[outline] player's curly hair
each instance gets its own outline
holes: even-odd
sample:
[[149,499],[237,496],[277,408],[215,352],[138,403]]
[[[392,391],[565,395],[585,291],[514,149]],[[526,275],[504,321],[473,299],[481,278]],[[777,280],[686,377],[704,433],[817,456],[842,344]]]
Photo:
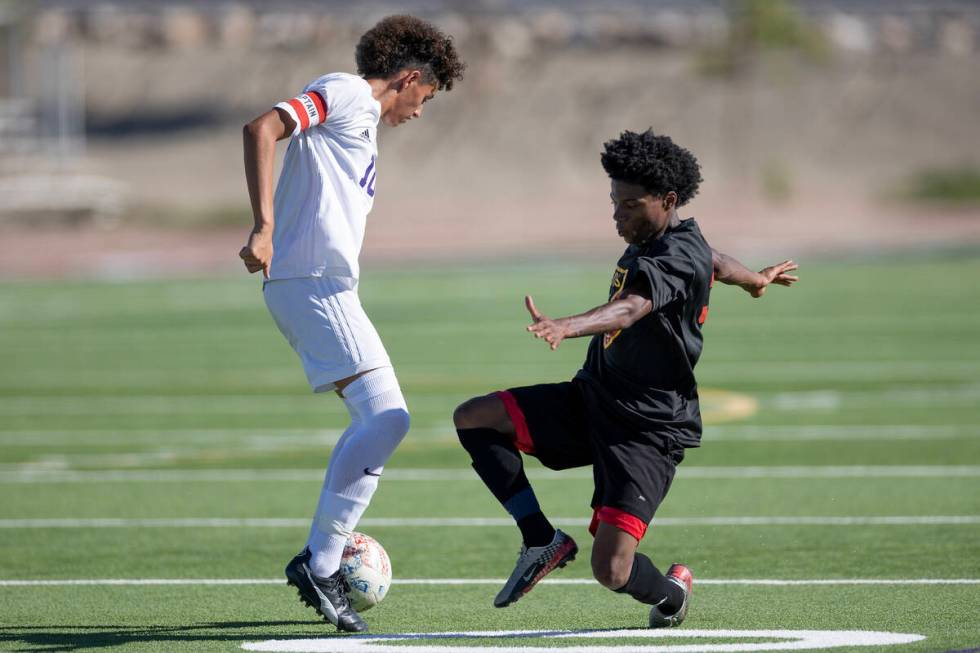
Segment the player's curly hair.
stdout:
[[604,151],[601,156],[602,165],[610,178],[642,186],[654,195],[660,196],[673,190],[678,196],[677,206],[682,206],[697,194],[699,185],[702,180],[699,163],[690,151],[674,143],[670,137],[655,135],[651,128],[642,133],[624,131],[618,138],[604,143]]
[[462,79],[465,64],[460,60],[452,39],[430,23],[416,17],[407,15],[393,15],[383,19],[363,35],[356,47],[355,58],[359,74],[367,78],[387,78],[407,68],[416,68],[423,72],[424,83],[437,83],[440,90],[451,90],[455,80]]

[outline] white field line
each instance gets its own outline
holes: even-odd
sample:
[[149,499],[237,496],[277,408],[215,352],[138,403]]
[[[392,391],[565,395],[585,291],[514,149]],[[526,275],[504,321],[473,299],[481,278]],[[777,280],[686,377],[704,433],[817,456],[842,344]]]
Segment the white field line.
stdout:
[[763,394],[756,395],[763,405],[776,410],[794,411],[805,410],[837,410],[844,406],[859,407],[890,405],[921,405],[926,404],[940,406],[974,405],[980,397],[980,384],[969,384],[946,386],[910,387],[899,389],[891,389],[856,391],[820,390]]
[[[620,653],[625,650],[635,653],[758,653],[768,651],[820,650],[872,646],[880,650],[886,646],[919,642],[927,638],[920,634],[873,631],[815,630],[708,630],[686,629],[679,631],[668,631],[656,629],[625,629],[621,630],[549,630],[436,632],[407,634],[367,635],[339,638],[266,640],[241,643],[243,650],[277,653],[405,653],[405,642],[412,642],[412,653],[486,653],[488,649],[498,653],[553,653],[556,649],[566,653]],[[492,640],[492,646],[456,644],[452,641]],[[653,643],[621,645],[623,638],[648,641]],[[572,638],[597,643],[561,645]],[[660,644],[664,641],[691,640],[690,644]],[[729,643],[707,643],[705,637],[725,641]],[[534,642],[545,646],[526,645],[522,640]]]
[[[708,359],[701,363],[702,374],[732,378],[758,378],[765,379],[789,377],[810,379],[817,378],[837,379],[843,376],[851,380],[905,377],[919,379],[934,374],[940,374],[945,377],[960,376],[973,379],[980,371],[980,360],[971,359],[955,360],[909,360],[905,359],[883,360],[760,360],[756,358],[737,358],[728,360]],[[472,365],[466,361],[432,360],[423,365],[399,365],[395,371],[407,380],[411,380],[418,374],[442,373],[469,380],[474,378],[467,368]],[[560,374],[567,374],[567,363],[558,361],[498,358],[480,362],[480,369],[503,370],[553,370]],[[86,368],[73,373],[73,377],[92,385],[106,385],[117,387],[119,383],[119,370]],[[126,371],[126,378],[138,384],[171,380],[175,376],[175,372],[137,367]],[[298,375],[292,367],[280,367],[268,370],[273,381],[293,383]],[[49,377],[52,368],[38,367],[17,375],[30,383]],[[215,370],[188,366],[179,372],[186,374],[196,371],[211,372]],[[430,323],[419,328],[430,337],[437,326]],[[134,337],[127,341],[138,345],[145,342],[146,338]],[[217,372],[231,379],[234,375],[233,370]],[[46,344],[38,342],[32,348],[42,350]],[[15,342],[24,346],[24,338],[18,335]],[[126,344],[127,340],[115,340],[116,347]],[[181,340],[175,337],[172,341],[176,344]],[[63,340],[65,334],[59,334],[59,339]],[[226,338],[224,333],[215,338]]]
[[[175,413],[214,414],[273,414],[321,411],[322,405],[303,395],[258,396],[248,395],[181,396],[177,395],[140,395],[54,396],[21,395],[0,397],[0,415],[8,416],[57,415],[171,415]],[[870,390],[840,391],[832,389],[792,392],[764,393],[757,395],[767,406],[777,409],[794,410],[803,408],[832,409],[845,405],[852,406],[907,404],[954,405],[975,402],[980,396],[980,384],[974,382],[954,385],[889,388]],[[412,399],[410,409],[425,413],[428,403],[436,400],[442,405],[442,399],[429,395]],[[977,366],[969,381],[980,377],[980,366]]]
[[[298,393],[274,395],[223,394],[217,395],[198,394],[194,395],[123,395],[113,394],[44,396],[27,394],[0,397],[0,415],[13,416],[70,416],[113,415],[170,416],[176,414],[246,414],[281,415],[306,414],[322,416],[328,410],[342,421],[347,415],[337,411],[338,404],[332,398],[329,403],[312,395]],[[428,413],[436,410],[448,419],[451,413],[446,407],[446,396],[427,394],[410,398],[410,411],[417,413]],[[460,400],[459,394],[453,394],[451,399]]]
[[[214,446],[221,444],[243,445],[254,449],[274,449],[292,446],[332,445],[341,435],[341,429],[269,429],[263,430],[241,429],[190,429],[124,430],[80,429],[76,430],[26,430],[0,431],[0,446],[48,447],[69,446],[74,448],[85,447],[168,445]],[[768,425],[762,426],[706,425],[703,440],[708,441],[867,441],[965,439],[980,438],[980,424],[942,425],[931,426],[899,424],[880,425]],[[447,425],[413,429],[411,435],[455,440],[452,426]]]
[[[25,519],[0,519],[0,529],[51,529],[154,528],[264,528],[309,527],[309,519],[305,518],[29,518]],[[656,518],[653,523],[657,527],[674,526],[853,526],[980,525],[980,515],[930,516],[728,516],[693,518]],[[511,518],[423,517],[401,517],[397,518],[364,518],[358,523],[365,527],[512,527],[514,522]],[[589,526],[589,518],[552,518],[551,522],[560,526]]]
[[980,438],[980,424],[917,426],[890,424],[892,425],[828,425],[790,426],[768,425],[762,426],[706,425],[704,431],[703,440],[707,442],[724,441],[875,441],[965,439]]
[[[339,438],[340,432],[302,438],[292,437],[254,436],[236,443],[232,442],[219,443],[219,448],[214,447],[214,443],[202,442],[200,446],[169,447],[144,451],[90,454],[82,453],[45,453],[32,460],[19,463],[0,463],[0,471],[47,471],[70,470],[80,467],[119,467],[131,469],[151,467],[184,459],[195,459],[207,452],[213,460],[219,454],[238,453],[242,451],[293,451],[319,446],[334,446]],[[849,441],[864,439],[897,440],[951,439],[941,433],[927,435],[917,434],[913,430],[894,438],[883,431],[869,438],[851,437],[842,431],[837,434],[817,431],[799,437],[792,435],[782,438],[765,434],[739,433],[734,437],[709,435],[705,440],[711,442],[719,440],[762,441],[781,441],[824,440]],[[955,437],[980,437],[980,430],[968,430]],[[429,442],[451,442],[448,437],[443,440],[428,438]]]
[[[91,447],[149,445],[191,445],[212,446],[222,444],[262,446],[284,444],[299,445],[334,444],[342,433],[342,429],[209,429],[192,428],[186,429],[132,430],[96,429],[15,430],[11,431],[0,431],[0,444],[7,446],[49,447],[54,446]],[[413,433],[417,431],[428,433],[437,429],[413,429]],[[441,434],[451,431],[448,426],[437,430]]]
[[[0,579],[0,587],[91,586],[181,586],[211,585],[215,586],[234,585],[283,585],[285,580],[278,578],[185,578],[170,579],[151,578],[147,579],[50,579],[40,580]],[[877,585],[884,586],[907,585],[913,586],[956,585],[980,585],[980,578],[867,579],[863,578],[841,579],[705,579],[697,578],[696,583],[700,585],[733,586],[800,586]],[[395,578],[392,585],[502,585],[507,579],[499,578],[473,578],[405,579]],[[565,579],[544,579],[540,584],[549,585],[598,585],[593,579],[581,578]]]
[[677,475],[686,478],[749,478],[852,478],[971,477],[980,476],[980,465],[853,465],[851,466],[764,466],[700,467],[678,468]]
[[[90,483],[125,482],[322,482],[324,471],[316,469],[200,469],[150,470],[90,470],[80,471],[21,468],[0,470],[0,483]],[[915,465],[787,466],[681,466],[677,469],[677,475],[685,479],[858,478],[972,478],[980,476],[980,465]],[[469,469],[396,468],[383,472],[385,482],[402,481],[414,482],[443,481],[479,481],[477,475]],[[537,481],[552,481],[592,479],[592,470],[586,467],[557,472],[545,469],[528,470],[529,477]]]
[[[220,454],[239,453],[243,451],[260,452],[273,452],[305,450],[311,447],[333,447],[343,433],[339,430],[306,431],[303,435],[264,435],[248,432],[237,438],[228,438],[229,431],[218,431],[218,437],[213,441],[207,432],[196,431],[199,437],[196,441],[180,437],[176,443],[163,435],[156,442],[167,446],[138,451],[101,453],[42,453],[32,460],[20,463],[0,463],[0,470],[68,470],[80,467],[103,467],[142,468],[185,459],[196,459],[205,454],[214,459]],[[30,439],[22,436],[12,445],[0,433],[0,444],[7,446],[25,446],[32,448],[51,444],[49,442],[31,443]],[[446,434],[446,429],[421,428],[413,431],[413,435],[435,442],[433,435]],[[98,440],[86,442],[76,437],[77,442],[61,440],[57,446],[104,446],[106,441]]]
[[167,415],[189,412],[204,414],[233,412],[239,414],[276,413],[303,411],[316,411],[320,406],[308,401],[308,397],[296,394],[264,397],[244,395],[189,396],[147,395],[122,396],[116,395],[42,397],[38,396],[21,396],[0,398],[0,415],[15,416],[48,415]]

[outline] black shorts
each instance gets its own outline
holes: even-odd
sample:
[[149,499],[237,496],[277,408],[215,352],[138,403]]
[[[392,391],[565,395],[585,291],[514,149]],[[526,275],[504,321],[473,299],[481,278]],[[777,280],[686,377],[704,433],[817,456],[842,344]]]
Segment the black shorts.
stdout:
[[544,466],[556,470],[592,465],[595,488],[592,501],[593,517],[589,529],[594,535],[599,522],[607,522],[641,540],[657,508],[668,492],[677,465],[683,459],[684,449],[672,439],[640,430],[616,414],[585,381],[577,379],[570,382],[519,387],[496,393],[504,403],[516,431],[515,444],[522,451],[538,458]]

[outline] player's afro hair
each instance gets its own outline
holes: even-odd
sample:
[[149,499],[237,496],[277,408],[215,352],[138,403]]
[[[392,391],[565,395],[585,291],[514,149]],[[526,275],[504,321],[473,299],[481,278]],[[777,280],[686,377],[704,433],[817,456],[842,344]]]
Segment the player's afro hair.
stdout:
[[446,35],[430,23],[410,15],[393,15],[383,19],[363,35],[356,47],[355,58],[359,74],[367,78],[387,78],[407,68],[417,68],[422,70],[425,83],[437,82],[440,90],[452,90],[454,80],[462,79],[465,65],[459,58],[451,37]]
[[690,151],[675,144],[670,137],[655,135],[651,128],[642,133],[625,131],[616,139],[605,142],[601,159],[602,165],[610,178],[642,186],[654,195],[661,196],[673,190],[678,196],[677,206],[682,206],[697,194],[701,179],[699,162]]

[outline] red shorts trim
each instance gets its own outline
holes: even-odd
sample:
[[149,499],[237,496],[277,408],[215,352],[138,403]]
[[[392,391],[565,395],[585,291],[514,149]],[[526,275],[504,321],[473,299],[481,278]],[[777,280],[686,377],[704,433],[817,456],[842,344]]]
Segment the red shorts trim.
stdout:
[[515,436],[514,441],[517,448],[524,453],[534,454],[535,449],[524,414],[512,393],[508,391],[498,391],[494,394],[502,401],[515,429]]
[[589,531],[594,537],[600,522],[607,523],[624,531],[639,540],[643,538],[647,529],[647,525],[642,519],[618,509],[610,507],[602,506],[594,510],[593,516],[589,527]]

